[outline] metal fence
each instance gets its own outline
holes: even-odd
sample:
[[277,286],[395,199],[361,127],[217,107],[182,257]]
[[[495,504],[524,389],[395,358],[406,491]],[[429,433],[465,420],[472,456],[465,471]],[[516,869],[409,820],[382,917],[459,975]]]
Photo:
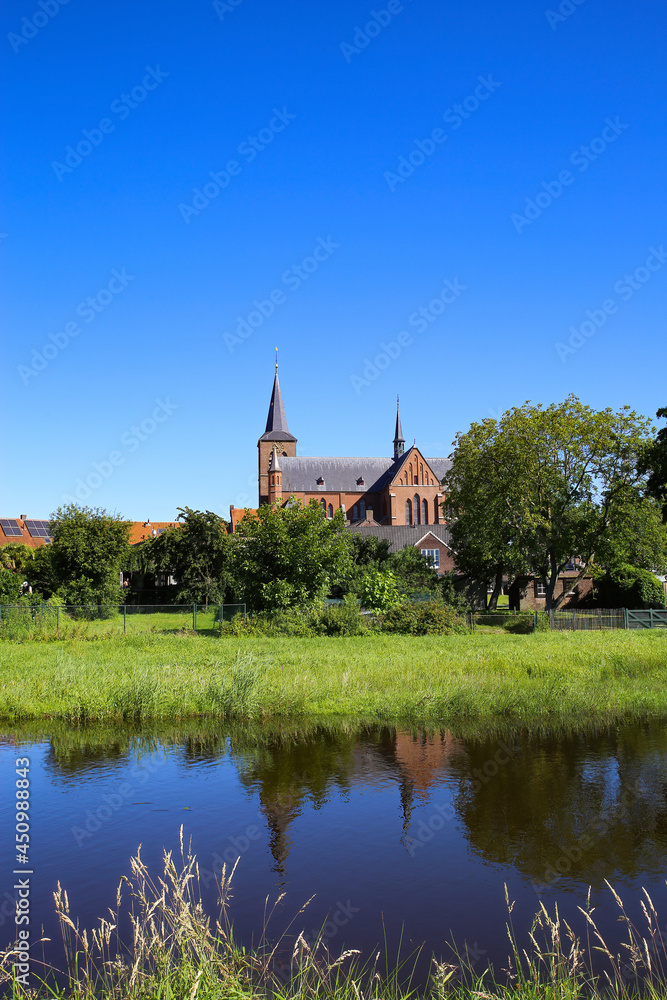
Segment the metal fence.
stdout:
[[600,631],[633,628],[667,628],[667,611],[649,609],[637,611],[622,609],[576,609],[572,608],[547,612],[541,611],[514,611],[502,610],[469,612],[469,621],[472,629],[481,631],[502,628],[506,631],[519,633],[540,630],[565,631]]
[[230,620],[240,614],[246,616],[246,604],[122,605],[62,605],[44,604],[0,605],[0,638],[40,638],[55,634],[64,637],[128,635],[152,633],[174,634],[196,632],[207,634],[218,634],[222,622]]

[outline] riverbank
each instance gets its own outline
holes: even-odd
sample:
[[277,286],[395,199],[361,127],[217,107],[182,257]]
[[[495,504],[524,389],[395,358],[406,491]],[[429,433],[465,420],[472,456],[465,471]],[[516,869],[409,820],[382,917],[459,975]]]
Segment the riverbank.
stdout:
[[524,636],[479,634],[444,637],[375,636],[309,639],[223,638],[161,635],[53,643],[3,643],[0,647],[0,719],[7,721],[55,719],[77,724],[102,721],[139,722],[209,716],[232,719],[360,718],[377,721],[445,724],[455,719],[483,723],[501,719],[516,725],[608,723],[631,716],[652,717],[667,715],[667,632],[647,631],[540,633]]

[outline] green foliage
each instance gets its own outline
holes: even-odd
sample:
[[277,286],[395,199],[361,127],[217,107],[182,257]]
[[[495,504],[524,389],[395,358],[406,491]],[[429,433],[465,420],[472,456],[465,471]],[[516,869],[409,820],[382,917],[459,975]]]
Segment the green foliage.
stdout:
[[377,614],[388,610],[401,603],[402,598],[399,592],[396,578],[393,572],[389,570],[383,572],[376,569],[371,569],[364,574],[359,585],[359,595],[362,607],[366,610]]
[[207,607],[209,603],[223,603],[233,592],[232,537],[228,534],[225,522],[216,514],[210,511],[203,512],[185,507],[179,509],[178,519],[183,522],[181,527],[168,528],[164,533],[147,542],[141,556],[142,568],[154,568],[173,575],[178,581],[177,601],[187,603],[201,603]]
[[465,634],[470,631],[464,619],[452,608],[439,601],[427,601],[414,603],[403,603],[389,610],[382,616],[378,627],[384,632],[413,635],[446,635]]
[[346,600],[343,604],[328,606],[316,601],[310,605],[283,609],[273,612],[262,612],[249,616],[237,615],[231,621],[222,623],[221,636],[290,636],[298,638],[325,636],[360,636],[366,634],[368,627],[364,619],[360,614],[356,600]]
[[121,566],[127,555],[130,523],[99,508],[89,508],[70,504],[58,509],[51,517],[51,531],[52,543],[39,549],[27,567],[28,581],[48,596],[55,594],[60,597],[69,605],[117,605],[123,601],[119,579]]
[[395,575],[398,587],[401,592],[410,594],[436,590],[439,582],[437,571],[433,566],[430,557],[426,557],[421,554],[420,550],[411,545],[390,555],[386,565]]
[[[647,485],[649,494],[661,505],[663,521],[667,523],[667,427],[664,427],[657,432],[655,439],[648,443],[641,457],[642,471],[648,473]],[[667,407],[658,410],[656,414],[658,418],[667,418]]]
[[599,547],[608,545],[611,535],[622,530],[627,516],[643,496],[644,479],[640,459],[648,441],[649,422],[626,407],[615,413],[610,409],[595,411],[571,395],[562,403],[546,407],[525,405],[505,413],[500,420],[485,420],[457,438],[452,467],[445,480],[453,515],[452,538],[459,569],[481,584],[503,572],[511,577],[532,570],[546,583],[546,609],[559,606],[564,596],[554,599],[555,582],[569,560],[577,554],[586,565],[592,562]]
[[[532,633],[535,629],[535,616],[534,612],[521,612],[515,615],[508,616],[503,623],[503,629],[510,634],[517,635],[523,635]],[[548,615],[541,615],[541,622],[546,618],[546,629],[541,626],[540,630],[545,631],[549,631]]]
[[597,581],[596,586],[598,602],[601,606],[610,608],[649,609],[665,609],[665,595],[662,583],[649,571],[626,564],[616,567]]
[[0,571],[0,604],[7,603],[15,603],[21,595],[22,574],[18,574],[13,570],[2,568]]
[[327,519],[317,501],[313,500],[307,505],[291,499],[286,507],[260,505],[256,517],[246,516],[239,524],[234,534],[233,557],[238,590],[237,599],[245,602],[251,610],[275,610],[302,606],[327,593],[332,583],[346,575],[350,566],[350,549],[342,510],[338,509],[332,519]]

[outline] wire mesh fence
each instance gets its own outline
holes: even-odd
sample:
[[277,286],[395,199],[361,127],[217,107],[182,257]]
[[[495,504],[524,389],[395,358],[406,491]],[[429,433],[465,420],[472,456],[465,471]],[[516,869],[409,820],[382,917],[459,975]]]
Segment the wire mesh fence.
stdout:
[[231,620],[237,615],[246,616],[246,604],[125,605],[61,605],[48,603],[40,604],[0,605],[0,639],[48,638],[52,636],[68,638],[141,634],[151,633],[178,634],[197,632],[204,634],[218,634],[222,622]]

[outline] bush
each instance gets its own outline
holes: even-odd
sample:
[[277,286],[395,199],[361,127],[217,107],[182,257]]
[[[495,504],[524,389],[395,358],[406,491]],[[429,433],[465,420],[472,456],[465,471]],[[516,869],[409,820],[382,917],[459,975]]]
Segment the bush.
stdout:
[[662,584],[651,572],[629,565],[622,565],[604,575],[596,584],[599,605],[609,608],[625,607],[631,609],[665,609],[665,596]]
[[533,612],[520,612],[513,616],[508,616],[506,621],[503,622],[503,627],[505,631],[511,634],[517,634],[522,635],[532,633],[535,629],[535,616]]
[[305,637],[328,636],[352,636],[365,634],[367,626],[359,611],[356,601],[347,599],[344,604],[336,606],[327,606],[317,602],[299,608],[283,609],[272,612],[260,612],[246,618],[242,615],[237,615],[229,621],[222,623],[221,634],[234,636],[249,635]]
[[447,635],[468,633],[469,629],[464,619],[454,609],[439,601],[416,603],[404,603],[388,611],[380,617],[377,626],[380,631],[397,634],[422,635]]

